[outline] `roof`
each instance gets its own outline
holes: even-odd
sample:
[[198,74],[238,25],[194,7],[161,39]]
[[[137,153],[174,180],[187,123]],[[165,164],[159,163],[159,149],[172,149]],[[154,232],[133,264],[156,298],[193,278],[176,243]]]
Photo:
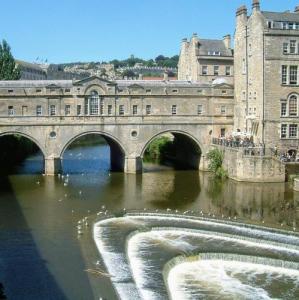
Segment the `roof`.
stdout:
[[0,81],[0,88],[38,88],[47,87],[51,85],[54,85],[62,87],[66,87],[68,88],[73,86],[73,81],[71,80],[16,80],[14,81]]
[[42,67],[39,64],[31,63],[19,60],[15,60],[16,64],[20,65],[20,66],[29,68],[41,71],[44,71]]
[[[117,80],[113,82],[120,87],[130,87],[138,85],[142,87],[175,87],[179,88],[190,87],[211,87],[216,85],[210,84],[202,83],[194,81],[170,80],[167,81],[163,80]],[[45,88],[53,86],[64,88],[72,88],[76,82],[71,80],[17,80],[15,81],[0,81],[0,88]]]
[[299,24],[299,13],[289,12],[274,12],[262,11],[263,16],[268,20],[276,21],[289,22],[298,22]]
[[212,55],[208,53],[211,52],[220,52],[220,56],[233,56],[232,50],[226,48],[223,40],[219,40],[203,39],[199,39],[199,55]]

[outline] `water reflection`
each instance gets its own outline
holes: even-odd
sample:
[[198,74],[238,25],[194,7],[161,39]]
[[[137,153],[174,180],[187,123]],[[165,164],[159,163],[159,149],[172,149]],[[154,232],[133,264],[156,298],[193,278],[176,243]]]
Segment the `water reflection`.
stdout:
[[[14,231],[16,227],[34,242],[36,250],[31,257],[32,266],[40,265],[41,270],[45,266],[52,278],[45,276],[41,277],[42,284],[47,285],[51,281],[59,287],[56,299],[60,297],[60,292],[68,299],[90,299],[102,297],[115,300],[116,296],[107,279],[88,276],[84,271],[88,266],[93,267],[97,258],[91,232],[87,231],[78,241],[76,225],[78,221],[89,214],[91,220],[103,206],[111,213],[119,213],[125,209],[142,211],[146,210],[157,211],[178,210],[182,212],[191,211],[200,216],[202,211],[206,216],[228,219],[236,218],[245,222],[293,230],[299,221],[299,193],[293,192],[290,186],[284,183],[266,184],[240,183],[230,180],[223,182],[215,180],[211,174],[194,171],[177,171],[149,166],[146,173],[135,175],[109,172],[109,148],[105,145],[94,145],[67,150],[63,161],[64,177],[48,177],[35,174],[42,171],[43,164],[41,157],[35,156],[25,161],[19,169],[20,174],[6,178],[1,188],[0,199],[1,210],[0,217],[0,249],[5,246],[5,252],[1,251],[0,270],[0,282],[9,287],[9,296],[15,300],[14,281],[10,281],[14,273],[23,273],[22,264],[15,264],[12,274],[5,266],[12,262],[10,253],[15,253],[16,245],[20,254],[27,250],[28,238],[16,237]],[[35,289],[35,283],[32,279],[30,288]],[[25,285],[18,281],[21,290]],[[11,240],[16,240],[17,244],[10,243]],[[39,253],[41,259],[36,259]]]

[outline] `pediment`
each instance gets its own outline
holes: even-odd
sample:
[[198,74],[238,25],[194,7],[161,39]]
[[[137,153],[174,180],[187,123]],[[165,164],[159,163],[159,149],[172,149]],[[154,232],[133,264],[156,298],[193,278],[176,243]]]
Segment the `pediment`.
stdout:
[[138,84],[134,83],[134,84],[128,86],[128,88],[133,89],[144,89],[144,87]]
[[214,85],[215,88],[222,88],[229,89],[233,89],[233,85],[226,83],[222,83]]
[[92,77],[88,77],[81,80],[76,81],[72,84],[74,84],[74,86],[90,85],[97,84],[101,86],[115,86],[116,84],[115,82],[108,80],[98,76],[90,76]]
[[62,87],[56,84],[53,83],[46,86],[47,89],[57,88],[61,88]]

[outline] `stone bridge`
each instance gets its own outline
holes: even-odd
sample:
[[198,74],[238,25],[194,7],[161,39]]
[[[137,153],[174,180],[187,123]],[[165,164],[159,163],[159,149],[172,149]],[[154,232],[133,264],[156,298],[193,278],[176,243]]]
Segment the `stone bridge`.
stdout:
[[0,82],[0,136],[16,134],[26,137],[38,145],[44,156],[45,162],[45,174],[50,175],[57,174],[61,169],[63,154],[70,144],[80,137],[90,134],[98,134],[105,138],[110,147],[111,153],[111,169],[116,170],[122,170],[127,173],[134,173],[142,171],[142,159],[146,148],[156,137],[164,133],[172,133],[178,145],[176,156],[177,160],[185,161],[191,168],[205,169],[205,155],[209,146],[212,133],[220,134],[231,129],[233,122],[233,90],[231,86],[216,86],[193,84],[186,82],[165,82],[127,81],[111,82],[94,77],[81,81],[16,81]]

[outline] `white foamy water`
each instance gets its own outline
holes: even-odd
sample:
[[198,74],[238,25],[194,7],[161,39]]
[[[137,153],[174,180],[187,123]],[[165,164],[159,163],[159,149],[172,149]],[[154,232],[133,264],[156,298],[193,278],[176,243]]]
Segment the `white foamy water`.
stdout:
[[[162,273],[163,268],[168,261],[179,255],[201,252],[201,242],[205,251],[218,251],[223,246],[233,251],[242,248],[252,252],[256,250],[257,256],[262,251],[285,257],[299,257],[299,237],[295,235],[285,235],[280,232],[268,231],[263,228],[244,226],[230,222],[226,223],[197,218],[189,218],[181,216],[154,214],[138,214],[102,220],[94,225],[94,237],[96,244],[111,277],[112,282],[120,298],[133,300],[137,299],[158,300],[167,299],[167,289],[164,283]],[[190,284],[180,290],[181,292],[189,289],[193,294],[191,299],[199,299],[200,293],[196,285]],[[240,281],[239,290],[246,287],[248,291],[252,288],[258,290],[261,295],[263,290]],[[194,278],[191,271],[190,278]],[[263,297],[268,297],[266,292]],[[235,282],[232,286],[237,286]],[[234,280],[238,280],[237,276]]]
[[[212,246],[209,251],[215,251],[216,247],[222,246],[223,242],[232,244],[233,245],[241,245],[244,247],[250,247],[253,249],[262,249],[271,250],[274,252],[294,255],[299,256],[299,250],[285,248],[282,244],[277,245],[273,243],[261,243],[260,241],[249,238],[239,239],[235,237],[230,237],[225,234],[220,234],[212,232],[207,232],[199,230],[188,230],[172,228],[166,229],[162,228],[146,232],[137,233],[130,238],[128,242],[127,253],[134,279],[138,289],[143,299],[163,299],[163,295],[159,290],[155,289],[154,282],[156,278],[160,281],[159,274],[161,274],[165,261],[160,266],[158,259],[152,260],[150,253],[154,251],[156,246],[162,249],[166,252],[174,253],[174,255],[191,252],[197,249],[198,252],[201,252],[200,242],[212,241],[215,245],[214,250]],[[233,246],[230,251],[235,251]],[[156,298],[151,298],[153,294]]]
[[[199,261],[186,262],[179,264],[171,269],[168,275],[167,281],[170,295],[172,300],[211,299],[274,299],[267,290],[278,281],[289,281],[289,290],[293,287],[293,290],[299,288],[299,270],[288,269],[266,265],[235,261],[213,260],[197,260]],[[283,300],[288,295],[289,291],[281,291],[280,292]]]

